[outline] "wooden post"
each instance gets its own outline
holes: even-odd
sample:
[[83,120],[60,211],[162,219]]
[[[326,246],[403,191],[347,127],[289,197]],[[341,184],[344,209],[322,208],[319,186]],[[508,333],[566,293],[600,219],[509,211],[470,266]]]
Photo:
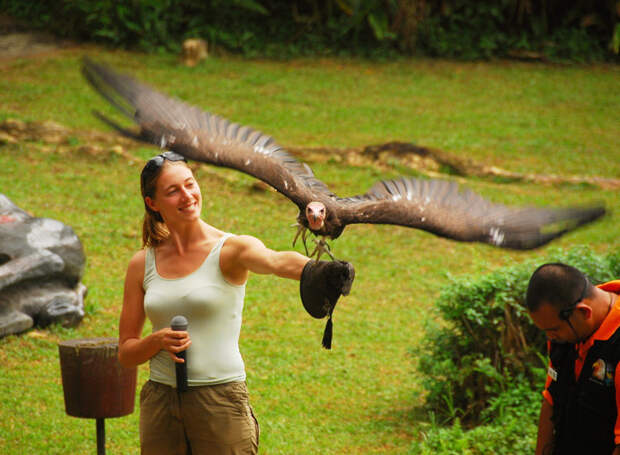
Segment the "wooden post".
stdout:
[[97,446],[97,455],[105,455],[105,418],[97,418],[96,421]]

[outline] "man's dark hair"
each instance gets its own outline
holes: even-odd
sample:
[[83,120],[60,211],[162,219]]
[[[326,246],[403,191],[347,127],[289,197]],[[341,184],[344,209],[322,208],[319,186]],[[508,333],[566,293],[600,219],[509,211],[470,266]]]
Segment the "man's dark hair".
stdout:
[[561,263],[548,263],[542,265],[535,270],[530,279],[526,296],[526,306],[530,312],[538,310],[543,303],[551,305],[559,310],[568,309],[584,298],[590,297],[592,293],[592,286],[586,276],[579,270],[574,267]]

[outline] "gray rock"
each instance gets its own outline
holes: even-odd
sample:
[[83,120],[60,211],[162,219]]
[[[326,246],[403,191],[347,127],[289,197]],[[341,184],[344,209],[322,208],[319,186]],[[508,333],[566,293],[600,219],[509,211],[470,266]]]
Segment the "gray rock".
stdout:
[[80,282],[85,267],[85,258],[81,242],[72,229],[59,221],[47,218],[34,217],[18,207],[4,195],[0,194],[0,337],[23,332],[34,326],[44,327],[53,322],[58,322],[65,326],[77,326],[84,316],[84,299],[86,295],[86,287]]

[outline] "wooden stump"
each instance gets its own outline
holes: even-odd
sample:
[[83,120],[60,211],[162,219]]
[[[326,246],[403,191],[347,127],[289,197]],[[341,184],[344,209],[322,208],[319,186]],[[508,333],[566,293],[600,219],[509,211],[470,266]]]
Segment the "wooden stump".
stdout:
[[59,351],[66,413],[71,416],[89,418],[102,418],[119,417],[133,413],[134,408],[137,373],[137,368],[126,369],[118,361],[118,340],[114,338],[94,338],[63,341],[59,343]]

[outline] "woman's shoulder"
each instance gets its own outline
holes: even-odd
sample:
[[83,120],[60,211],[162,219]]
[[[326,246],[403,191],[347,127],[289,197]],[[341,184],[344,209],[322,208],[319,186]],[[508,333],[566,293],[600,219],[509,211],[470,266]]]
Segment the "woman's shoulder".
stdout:
[[250,235],[240,234],[241,235],[231,234],[226,234],[226,238],[224,246],[230,248],[245,248],[250,247],[257,244],[262,244],[262,242],[257,238]]
[[142,264],[144,264],[148,249],[149,248],[143,248],[135,253],[130,260],[130,264],[138,262],[136,263],[142,262]]
[[144,275],[144,271],[147,252],[147,249],[142,249],[137,251],[130,260],[128,266],[128,276],[131,272],[133,274]]

